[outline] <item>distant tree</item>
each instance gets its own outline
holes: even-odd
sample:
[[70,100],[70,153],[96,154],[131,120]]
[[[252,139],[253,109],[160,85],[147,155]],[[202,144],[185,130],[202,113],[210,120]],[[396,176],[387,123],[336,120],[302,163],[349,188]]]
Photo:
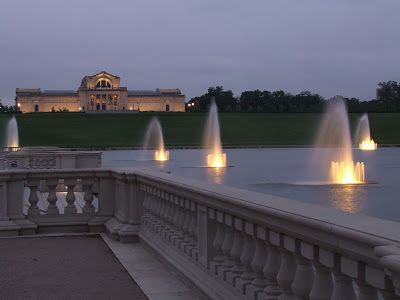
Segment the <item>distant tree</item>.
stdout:
[[263,111],[264,109],[264,104],[263,106],[264,98],[264,92],[263,92],[259,90],[254,90],[256,91],[248,91],[242,92],[241,96],[239,97],[240,107],[241,111],[247,111],[252,112]]
[[[231,90],[224,90],[222,86],[217,86],[208,88],[207,93],[201,96],[192,98],[188,103],[186,107],[187,111],[207,111],[210,104],[211,96],[215,97],[219,111],[224,112],[234,111],[253,112],[280,112],[285,113],[289,112],[308,113],[315,113],[322,112],[324,107],[327,102],[321,95],[314,94],[309,91],[303,91],[296,95],[286,93],[282,90],[272,91],[274,92],[257,90],[249,91],[243,91],[238,99],[235,97]],[[380,82],[377,89],[377,99],[373,99],[369,101],[362,101],[356,98],[344,98],[348,107],[348,111],[352,113],[373,112],[400,112],[400,82],[392,81]]]
[[0,113],[19,113],[19,111],[17,107],[17,106],[13,105],[15,106],[10,106],[4,105],[3,106],[2,101],[0,98]]
[[216,87],[209,87],[207,93],[201,96],[192,98],[189,102],[190,106],[187,107],[189,111],[208,111],[210,105],[211,97],[215,97],[216,104],[220,112],[227,112],[236,111],[237,109],[238,100],[234,96],[232,90],[224,90],[222,86],[218,86]]
[[400,83],[399,83],[395,81],[388,81],[386,82],[379,82],[377,90],[377,100],[382,101],[386,107],[386,111],[391,112],[396,111],[400,111]]

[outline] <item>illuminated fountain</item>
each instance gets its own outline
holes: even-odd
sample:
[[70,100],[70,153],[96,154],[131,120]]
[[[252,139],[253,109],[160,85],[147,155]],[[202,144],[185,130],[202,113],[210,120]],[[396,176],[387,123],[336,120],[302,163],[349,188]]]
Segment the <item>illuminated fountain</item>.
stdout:
[[[315,159],[319,168],[324,169],[324,173],[329,175],[328,182],[338,184],[357,184],[365,182],[364,163],[360,162],[354,163],[353,158],[352,147],[349,123],[347,111],[344,101],[341,97],[336,97],[330,101],[324,116],[317,136],[316,145],[316,150]],[[329,168],[329,171],[324,168]]]
[[206,125],[203,144],[206,151],[206,162],[208,167],[219,168],[227,166],[227,158],[226,153],[223,152],[220,135],[220,131],[217,106],[214,97],[211,100],[211,105]]
[[377,143],[375,143],[373,139],[371,139],[370,133],[370,129],[368,116],[365,112],[365,114],[363,114],[358,123],[356,131],[355,138],[356,145],[358,144],[359,148],[362,150],[367,151],[376,150],[377,148]]
[[9,148],[13,150],[17,150],[19,146],[19,140],[18,127],[17,122],[15,116],[12,117],[12,118],[8,120],[6,127],[5,138],[5,147]]
[[156,151],[154,153],[154,159],[158,161],[165,161],[169,160],[169,151],[166,151],[164,144],[164,142],[162,130],[160,123],[156,117],[154,117],[151,121],[147,129],[145,137],[144,145],[143,149],[145,150],[154,149],[155,147]]

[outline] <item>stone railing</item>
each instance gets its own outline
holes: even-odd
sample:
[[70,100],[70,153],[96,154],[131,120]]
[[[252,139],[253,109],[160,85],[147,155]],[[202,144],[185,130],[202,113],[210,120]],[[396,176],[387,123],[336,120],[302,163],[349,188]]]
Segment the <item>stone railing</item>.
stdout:
[[[126,190],[130,188],[130,184],[135,184],[132,176],[122,175],[108,170],[94,169],[71,169],[62,170],[26,170],[4,171],[0,172],[0,236],[22,235],[38,233],[59,232],[83,232],[87,231],[100,232],[107,228],[122,241],[137,240],[138,221],[139,217],[133,220],[133,215],[141,210],[136,210],[125,219],[125,211],[128,207],[128,203],[134,203],[138,201],[130,201],[131,194]],[[123,230],[123,236],[118,236],[119,230]],[[113,215],[119,217],[123,224]]]
[[350,215],[331,209],[237,189],[213,185],[157,173],[141,173],[136,176],[143,194],[144,208],[140,237],[214,298],[281,299],[394,299],[400,297],[400,224],[360,215]]
[[0,169],[54,169],[85,168],[97,168],[101,167],[101,151],[72,151],[49,147],[32,147],[30,148],[18,148],[14,151],[7,151],[0,154]]
[[[167,174],[138,170],[124,171],[97,169],[49,170],[0,172],[0,234],[22,234],[58,231],[98,231],[107,230],[113,238],[125,242],[143,240],[211,297],[215,299],[345,299],[397,299],[400,295],[400,224],[359,215],[346,214],[331,209],[233,188],[212,185]],[[37,190],[42,180],[46,183],[44,204],[41,209]],[[55,191],[60,182],[66,186],[64,206],[60,207],[60,194]],[[76,185],[82,185],[82,206],[77,205]],[[27,198],[29,208],[24,215],[24,191]]]

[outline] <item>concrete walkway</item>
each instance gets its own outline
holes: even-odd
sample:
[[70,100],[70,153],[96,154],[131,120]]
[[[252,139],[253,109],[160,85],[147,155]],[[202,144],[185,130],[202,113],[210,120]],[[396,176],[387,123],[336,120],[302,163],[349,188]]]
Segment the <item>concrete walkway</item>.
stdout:
[[138,300],[147,299],[144,293],[132,279],[99,235],[85,236],[34,237],[0,239],[0,299],[133,299]]
[[183,300],[210,299],[205,295],[183,276],[142,242],[130,244],[125,244],[112,240],[105,234],[100,234],[131,276],[144,292],[151,300]]

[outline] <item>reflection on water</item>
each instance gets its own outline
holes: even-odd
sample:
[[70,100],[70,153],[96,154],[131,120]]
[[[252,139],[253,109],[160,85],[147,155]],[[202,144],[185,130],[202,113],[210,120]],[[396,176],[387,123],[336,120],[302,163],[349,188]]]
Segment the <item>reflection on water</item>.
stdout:
[[[141,151],[104,151],[102,155],[102,167],[135,167],[160,171],[187,178],[192,178],[211,183],[221,184],[300,201],[334,208],[341,211],[352,213],[360,213],[389,220],[400,221],[400,202],[396,196],[400,194],[399,176],[400,172],[400,148],[379,148],[373,152],[354,150],[354,161],[364,161],[368,168],[368,181],[375,184],[337,185],[329,185],[329,161],[325,162],[326,167],[320,166],[315,168],[316,172],[311,172],[309,167],[315,153],[314,149],[302,148],[276,148],[272,149],[229,149],[225,150],[233,167],[215,169],[204,167],[204,151],[199,149],[169,150],[175,159],[161,163],[152,160],[140,161],[131,159],[140,158]],[[330,152],[330,148],[322,151]],[[321,185],[314,185],[317,181]]]
[[207,168],[207,173],[208,177],[212,183],[218,184],[222,184],[224,183],[224,179],[226,172],[226,168]]
[[331,186],[330,192],[330,196],[329,198],[333,207],[342,211],[351,213],[355,213],[360,212],[363,208],[365,202],[357,200],[355,196],[357,192],[360,192],[360,189],[355,185],[344,185],[336,186]]

